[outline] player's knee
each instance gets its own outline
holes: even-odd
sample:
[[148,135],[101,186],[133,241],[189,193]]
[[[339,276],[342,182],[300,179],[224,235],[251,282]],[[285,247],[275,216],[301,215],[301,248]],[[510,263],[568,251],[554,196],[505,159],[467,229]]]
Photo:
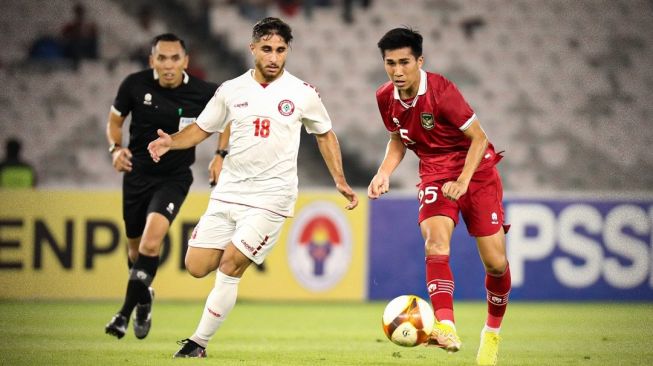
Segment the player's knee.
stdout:
[[204,263],[198,263],[187,256],[184,261],[187,272],[192,276],[196,278],[202,278],[209,274],[212,270]]
[[428,255],[449,255],[450,251],[450,247],[449,243],[443,240],[426,239],[425,244],[425,253],[428,257]]
[[499,256],[493,259],[485,262],[484,265],[486,273],[493,275],[502,275],[506,270],[508,262],[505,256],[501,257]]
[[237,263],[234,261],[224,260],[220,262],[219,268],[220,272],[228,276],[237,277],[241,277],[247,267],[247,265],[243,263]]

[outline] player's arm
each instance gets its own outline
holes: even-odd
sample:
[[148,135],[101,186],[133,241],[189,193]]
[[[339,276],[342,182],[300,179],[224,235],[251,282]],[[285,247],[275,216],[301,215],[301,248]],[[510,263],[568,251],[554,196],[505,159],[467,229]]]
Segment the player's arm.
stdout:
[[106,131],[107,138],[108,142],[111,147],[112,163],[113,167],[119,172],[127,171],[128,172],[132,170],[132,165],[131,160],[132,154],[128,148],[120,146],[122,142],[122,127],[127,116],[122,116],[114,111],[113,107],[109,114]]
[[478,167],[484,155],[488,145],[488,140],[487,136],[482,128],[478,119],[474,119],[470,126],[463,132],[466,137],[471,140],[471,144],[467,153],[463,169],[456,181],[447,182],[443,185],[442,190],[443,195],[449,199],[456,200],[467,192],[468,186],[474,173]]
[[186,149],[195,146],[212,134],[205,131],[196,124],[198,123],[192,123],[177,133],[170,135],[159,129],[157,130],[158,138],[148,144],[148,150],[152,158],[155,162],[159,162],[162,156],[170,150],[175,150]]
[[228,153],[228,148],[230,133],[230,123],[220,135],[219,133],[218,139],[217,148],[213,158],[210,163],[208,168],[209,172],[209,182],[210,186],[216,185],[221,171],[224,159]]
[[359,202],[356,194],[351,188],[346,181],[343,168],[340,146],[336,135],[332,129],[327,132],[322,134],[316,134],[316,138],[320,152],[335,183],[337,189],[349,202],[345,209],[351,210],[355,208]]
[[376,174],[368,187],[368,197],[371,199],[377,199],[383,194],[389,192],[389,179],[392,173],[404,158],[406,151],[406,147],[402,141],[400,135],[395,132],[390,133],[390,138],[386,148],[385,156]]

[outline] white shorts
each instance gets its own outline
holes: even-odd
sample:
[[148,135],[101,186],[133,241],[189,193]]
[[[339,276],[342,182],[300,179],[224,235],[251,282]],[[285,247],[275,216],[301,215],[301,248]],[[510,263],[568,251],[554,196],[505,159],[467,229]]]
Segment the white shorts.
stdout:
[[285,217],[264,209],[258,208],[211,199],[206,211],[195,228],[188,243],[190,247],[209,248],[223,250],[231,243],[241,252],[256,264],[261,264],[272,248],[277,242]]

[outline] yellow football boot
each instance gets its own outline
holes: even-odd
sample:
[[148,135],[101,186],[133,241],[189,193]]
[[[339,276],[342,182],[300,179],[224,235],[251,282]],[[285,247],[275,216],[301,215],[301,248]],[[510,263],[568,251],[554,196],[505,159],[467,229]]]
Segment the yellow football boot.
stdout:
[[431,336],[427,344],[427,345],[439,347],[445,350],[449,353],[453,353],[458,351],[461,347],[462,343],[456,332],[455,327],[451,326],[451,325],[439,322],[436,321],[432,331]]
[[498,348],[501,337],[497,333],[491,332],[482,331],[480,343],[476,359],[478,365],[485,366],[493,366],[497,364],[498,354]]

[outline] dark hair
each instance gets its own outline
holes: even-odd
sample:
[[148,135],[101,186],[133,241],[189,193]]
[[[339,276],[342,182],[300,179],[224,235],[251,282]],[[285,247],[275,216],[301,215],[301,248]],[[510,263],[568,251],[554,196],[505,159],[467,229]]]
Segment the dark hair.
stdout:
[[153,54],[154,49],[160,41],[173,42],[179,42],[181,46],[185,53],[187,52],[186,46],[184,41],[176,35],[172,33],[163,33],[165,34],[161,34],[154,37],[151,43],[152,52]]
[[292,33],[290,26],[278,18],[272,17],[266,17],[255,24],[253,28],[252,37],[253,41],[257,42],[258,41],[265,36],[278,35],[283,38],[286,43],[289,45],[293,38]]
[[380,50],[383,58],[385,55],[385,50],[394,50],[406,47],[410,47],[415,58],[422,56],[422,45],[423,39],[422,35],[418,32],[408,27],[401,28],[395,28],[387,32],[379,41],[377,45]]

